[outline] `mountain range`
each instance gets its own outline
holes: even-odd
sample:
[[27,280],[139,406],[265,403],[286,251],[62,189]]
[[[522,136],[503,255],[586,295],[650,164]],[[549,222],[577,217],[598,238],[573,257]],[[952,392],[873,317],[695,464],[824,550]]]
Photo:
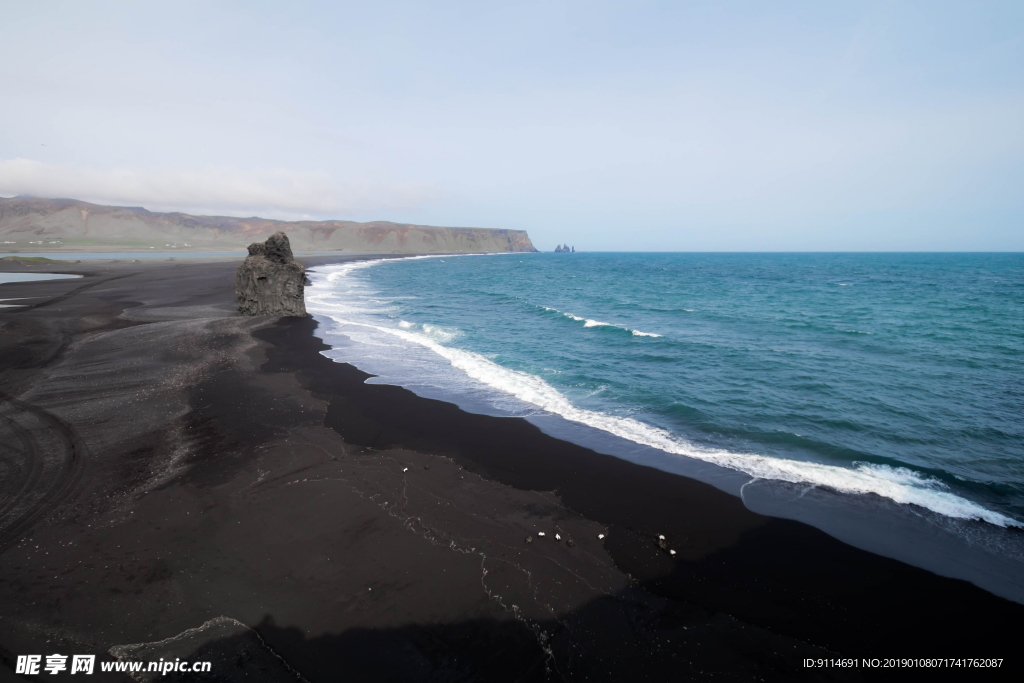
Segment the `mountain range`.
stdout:
[[72,199],[17,197],[0,199],[0,251],[11,253],[58,251],[137,251],[151,249],[165,251],[234,251],[279,231],[287,233],[295,251],[367,253],[537,252],[526,231],[464,227],[440,227],[377,221],[363,223],[343,220],[313,221],[282,221],[255,217],[197,216],[178,212],[166,213],[152,212],[140,207],[103,206]]

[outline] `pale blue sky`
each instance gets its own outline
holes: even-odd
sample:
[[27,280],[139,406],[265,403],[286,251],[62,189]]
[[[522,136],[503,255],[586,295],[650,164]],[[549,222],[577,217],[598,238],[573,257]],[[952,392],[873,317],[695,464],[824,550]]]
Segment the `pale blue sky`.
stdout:
[[0,2],[0,196],[28,193],[195,212],[348,218],[527,229],[543,250],[565,241],[588,250],[1024,250],[1024,2],[474,2],[276,3]]

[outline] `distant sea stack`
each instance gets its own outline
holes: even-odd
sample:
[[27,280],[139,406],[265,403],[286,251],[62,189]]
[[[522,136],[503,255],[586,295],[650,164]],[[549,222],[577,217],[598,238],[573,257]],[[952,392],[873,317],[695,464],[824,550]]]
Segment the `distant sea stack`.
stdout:
[[425,226],[378,221],[365,223],[340,220],[318,221],[282,221],[259,218],[241,218],[152,212],[140,207],[110,207],[69,199],[18,198],[0,200],[0,251],[14,252],[73,251],[229,251],[237,250],[254,241],[263,241],[273,233],[283,232],[288,235],[293,249],[300,251],[403,254],[537,252],[525,230]]
[[257,242],[248,245],[249,255],[236,271],[235,286],[240,311],[245,315],[254,316],[267,315],[307,317],[304,301],[305,267],[294,259],[288,236],[282,232],[276,232],[263,243]]
[[575,247],[570,247],[566,244],[567,245],[557,245],[555,249],[555,253],[575,253]]

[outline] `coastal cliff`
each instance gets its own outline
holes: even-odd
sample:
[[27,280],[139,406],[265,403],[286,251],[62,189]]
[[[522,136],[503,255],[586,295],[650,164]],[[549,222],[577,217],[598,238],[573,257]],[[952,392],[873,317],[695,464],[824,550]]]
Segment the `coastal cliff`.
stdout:
[[128,251],[141,249],[195,251],[234,250],[278,232],[286,232],[294,249],[301,251],[333,251],[349,253],[459,253],[536,252],[526,231],[494,229],[428,226],[377,221],[364,223],[340,220],[320,221],[280,221],[255,217],[243,218],[152,212],[140,207],[119,207],[103,206],[70,199],[0,198],[0,250],[13,252],[74,251]]

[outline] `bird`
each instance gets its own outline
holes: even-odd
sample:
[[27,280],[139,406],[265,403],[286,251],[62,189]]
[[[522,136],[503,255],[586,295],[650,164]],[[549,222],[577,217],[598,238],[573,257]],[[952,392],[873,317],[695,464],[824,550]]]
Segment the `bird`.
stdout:
[[560,534],[556,533],[555,535],[555,539],[560,541],[561,539],[561,538]]
[[538,532],[538,536],[542,537],[545,536],[545,532]]
[[599,536],[597,537],[599,540],[603,540],[605,538],[605,534],[602,533],[597,535]]

